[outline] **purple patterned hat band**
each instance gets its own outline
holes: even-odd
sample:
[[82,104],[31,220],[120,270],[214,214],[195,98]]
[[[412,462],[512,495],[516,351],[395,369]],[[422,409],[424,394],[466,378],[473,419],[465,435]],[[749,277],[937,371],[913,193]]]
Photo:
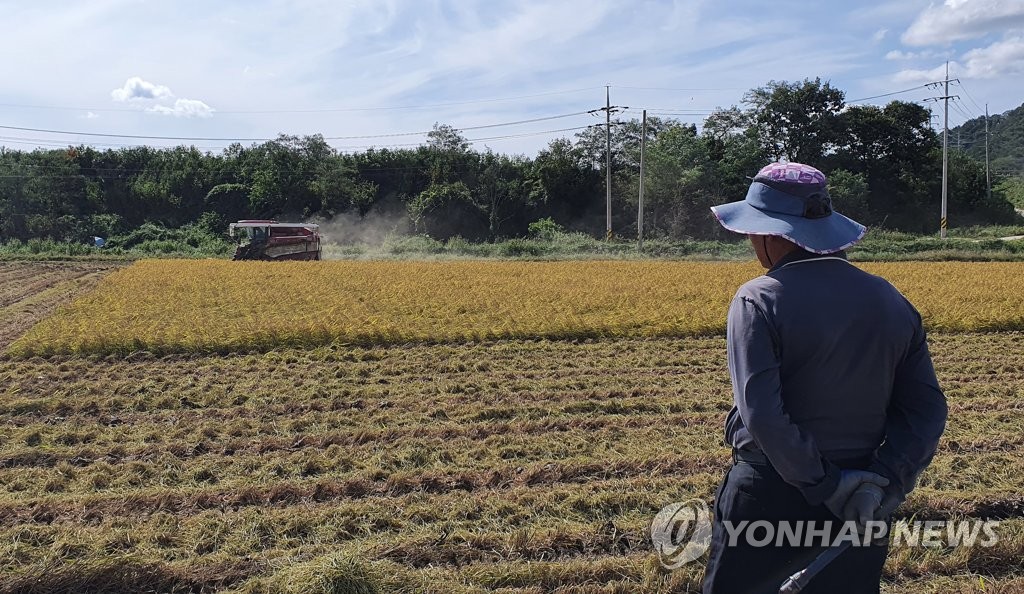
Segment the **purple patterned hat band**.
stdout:
[[831,199],[827,191],[827,181],[825,175],[814,167],[798,163],[773,163],[761,169],[755,177],[745,201],[764,211],[795,215],[810,219],[826,217],[832,213]]
[[807,185],[824,187],[828,181],[822,172],[813,167],[798,163],[779,163],[770,164],[762,168],[755,177],[754,181],[768,181],[778,183],[798,185]]

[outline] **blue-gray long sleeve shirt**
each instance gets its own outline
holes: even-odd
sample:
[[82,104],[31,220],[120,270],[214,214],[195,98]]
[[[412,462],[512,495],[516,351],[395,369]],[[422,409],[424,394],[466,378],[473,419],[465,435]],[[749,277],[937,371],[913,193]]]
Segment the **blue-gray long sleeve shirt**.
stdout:
[[798,250],[786,257],[764,275],[748,282],[739,289],[729,309],[727,331],[728,359],[734,394],[734,406],[726,421],[726,441],[736,448],[761,450],[786,482],[798,488],[812,506],[822,503],[836,488],[840,475],[839,461],[870,458],[870,469],[890,479],[890,488],[904,495],[913,488],[918,475],[930,463],[945,425],[947,406],[935,375],[919,313],[891,284],[852,265],[841,255],[821,256]]

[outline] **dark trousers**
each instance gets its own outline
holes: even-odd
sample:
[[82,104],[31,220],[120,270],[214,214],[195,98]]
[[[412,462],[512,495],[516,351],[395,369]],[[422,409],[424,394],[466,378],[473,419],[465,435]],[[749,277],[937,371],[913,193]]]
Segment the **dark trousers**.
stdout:
[[[789,546],[795,542],[787,539],[775,540],[766,546],[755,546],[767,537],[767,529],[753,530],[753,543],[748,539],[746,530],[731,542],[723,522],[731,521],[734,528],[742,521],[754,522],[763,520],[773,524],[777,536],[780,521],[815,521],[816,530],[823,530],[826,521],[832,521],[830,535],[823,540],[830,543],[841,530],[840,521],[824,505],[810,506],[797,489],[786,483],[770,465],[738,462],[727,473],[716,494],[711,543],[703,588],[704,594],[777,594],[779,587],[786,578],[804,568],[826,548],[821,546],[822,536],[814,537],[810,547],[804,538],[799,539],[800,546]],[[850,547],[818,574],[802,592],[806,594],[877,594],[880,590],[881,573],[888,550],[888,542],[878,545]]]

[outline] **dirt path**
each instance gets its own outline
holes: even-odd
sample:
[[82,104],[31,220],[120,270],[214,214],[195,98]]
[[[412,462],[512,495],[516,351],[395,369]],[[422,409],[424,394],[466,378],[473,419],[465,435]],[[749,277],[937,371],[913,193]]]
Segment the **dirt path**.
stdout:
[[0,266],[0,353],[4,350],[38,321],[49,315],[59,306],[69,301],[75,296],[92,288],[107,274],[125,264],[119,263],[39,262],[2,262]]

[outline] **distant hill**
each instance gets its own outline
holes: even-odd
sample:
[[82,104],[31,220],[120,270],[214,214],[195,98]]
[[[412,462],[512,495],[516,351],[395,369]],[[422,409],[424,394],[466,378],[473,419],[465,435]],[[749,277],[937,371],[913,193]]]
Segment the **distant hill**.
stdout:
[[[991,114],[989,120],[990,142],[989,148],[992,171],[1002,176],[1009,175],[1024,176],[1024,105],[1001,114]],[[959,138],[960,147],[969,155],[983,162],[985,157],[985,117],[979,117],[968,121],[960,126],[951,129],[949,141],[951,146],[956,146]]]

